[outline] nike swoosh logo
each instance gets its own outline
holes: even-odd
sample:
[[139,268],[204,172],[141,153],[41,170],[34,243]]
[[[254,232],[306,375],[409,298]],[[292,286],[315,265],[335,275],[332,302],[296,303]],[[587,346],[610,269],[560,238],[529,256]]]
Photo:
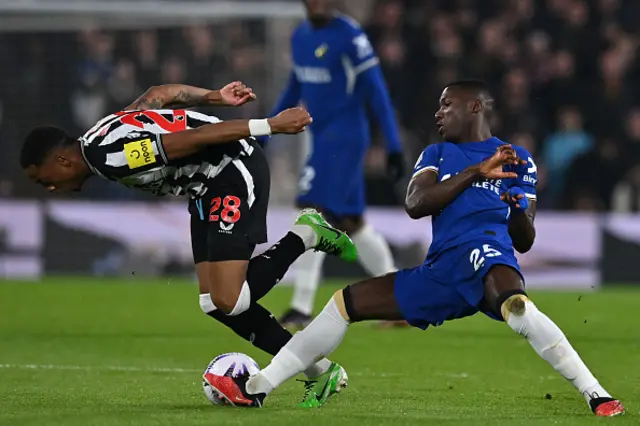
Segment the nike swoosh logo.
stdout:
[[317,226],[321,227],[332,232],[336,235],[336,238],[340,238],[342,236],[341,232],[340,232],[333,228],[318,224]]
[[321,401],[327,391],[327,387],[330,386],[331,380],[333,379],[334,375],[331,375],[327,381],[325,383],[320,393],[321,394],[316,394],[316,399],[319,401]]

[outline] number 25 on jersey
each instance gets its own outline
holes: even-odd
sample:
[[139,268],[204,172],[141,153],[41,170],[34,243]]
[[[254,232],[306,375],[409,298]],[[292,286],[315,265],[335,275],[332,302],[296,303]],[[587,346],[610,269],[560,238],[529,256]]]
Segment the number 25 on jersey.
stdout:
[[503,254],[497,250],[493,248],[488,244],[483,244],[482,249],[478,248],[474,249],[471,253],[469,259],[470,262],[473,266],[475,271],[478,271],[484,264],[486,257],[495,257],[500,256]]

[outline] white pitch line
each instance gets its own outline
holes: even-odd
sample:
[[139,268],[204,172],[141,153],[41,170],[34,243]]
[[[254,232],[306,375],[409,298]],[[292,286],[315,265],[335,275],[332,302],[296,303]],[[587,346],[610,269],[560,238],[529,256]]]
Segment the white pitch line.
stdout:
[[[0,364],[0,369],[42,370],[90,371],[132,372],[149,373],[163,373],[186,374],[202,373],[205,370],[201,370],[190,368],[174,368],[152,367],[114,366],[92,366],[70,365],[40,364]],[[387,373],[365,371],[353,373],[349,376],[357,377],[396,378],[406,376],[405,374],[389,372]],[[446,378],[465,379],[469,378],[468,373],[448,373],[432,372],[429,374]]]
[[117,366],[91,366],[69,365],[36,364],[0,364],[0,369],[19,369],[42,370],[64,370],[87,371],[105,371],[128,372],[141,372],[164,373],[197,373],[205,370],[178,368],[165,368],[143,367]]
[[[181,374],[186,373],[190,374],[195,373],[200,373],[205,370],[201,370],[186,368],[166,368],[144,367],[120,366],[92,366],[70,365],[38,364],[0,364],[0,369],[12,369],[35,370],[56,370],[79,371],[102,371],[125,372],[160,373],[176,373]],[[400,374],[388,373],[356,373],[352,376],[396,377],[401,376]]]

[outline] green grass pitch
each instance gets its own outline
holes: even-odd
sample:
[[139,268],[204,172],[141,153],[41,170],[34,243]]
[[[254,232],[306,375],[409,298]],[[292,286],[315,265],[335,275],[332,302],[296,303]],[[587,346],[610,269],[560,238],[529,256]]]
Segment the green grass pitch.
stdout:
[[[230,351],[246,352],[264,366],[270,359],[200,312],[196,286],[185,281],[104,280],[92,279],[49,279],[39,284],[0,282],[0,425],[92,426],[199,425],[340,425],[584,425],[605,423],[640,424],[640,320],[637,313],[640,305],[640,292],[620,290],[585,293],[532,293],[539,307],[558,323],[604,386],[625,402],[629,413],[618,419],[597,419],[591,414],[581,396],[535,355],[525,340],[514,335],[508,327],[480,315],[421,332],[415,329],[377,330],[371,323],[353,326],[342,345],[331,357],[345,366],[350,376],[350,387],[319,410],[306,411],[294,408],[302,394],[302,385],[291,380],[268,398],[264,409],[238,409],[210,406],[201,389],[201,372],[215,355]],[[287,306],[291,289],[276,289],[263,302],[278,315]],[[320,309],[339,283],[323,286],[317,301]]]

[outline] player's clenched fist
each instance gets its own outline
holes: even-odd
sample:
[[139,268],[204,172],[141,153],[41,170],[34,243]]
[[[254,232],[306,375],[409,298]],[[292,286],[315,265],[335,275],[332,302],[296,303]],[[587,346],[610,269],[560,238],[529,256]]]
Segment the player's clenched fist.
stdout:
[[483,177],[489,179],[497,179],[516,178],[517,174],[514,172],[507,172],[503,171],[503,166],[508,165],[526,164],[526,161],[519,159],[513,147],[509,144],[505,144],[498,147],[495,154],[486,160],[478,164],[478,173]]
[[252,89],[248,87],[243,83],[239,81],[230,83],[219,90],[219,95],[215,93],[215,91],[209,93],[216,97],[220,97],[224,105],[231,106],[240,106],[246,103],[256,100],[257,96],[253,93]]
[[296,134],[304,131],[306,126],[312,123],[312,119],[309,113],[302,107],[288,109],[283,111],[274,117],[267,119],[273,133]]

